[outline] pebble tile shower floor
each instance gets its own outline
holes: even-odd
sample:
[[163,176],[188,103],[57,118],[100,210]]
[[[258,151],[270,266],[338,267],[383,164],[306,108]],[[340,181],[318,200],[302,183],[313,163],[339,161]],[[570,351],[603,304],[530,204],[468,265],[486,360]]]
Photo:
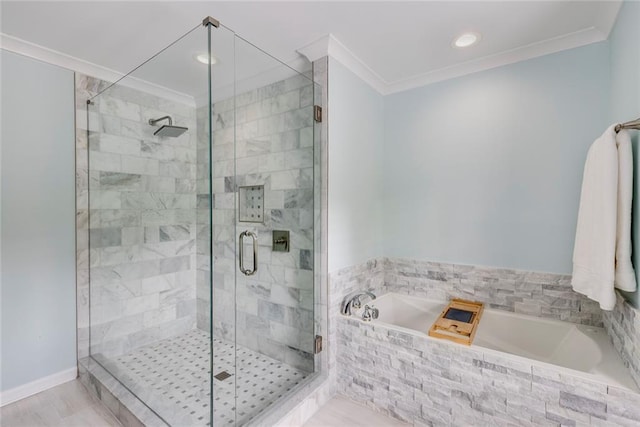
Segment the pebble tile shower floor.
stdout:
[[[194,330],[182,335],[140,348],[125,355],[109,359],[97,356],[98,361],[168,423],[177,426],[183,425],[204,426],[210,425],[209,334],[200,330]],[[214,360],[214,375],[224,371],[232,375],[224,380],[214,379],[213,420],[214,426],[233,425],[242,425],[257,415],[305,378],[307,373],[239,345],[236,354],[234,344],[214,338],[213,344]]]

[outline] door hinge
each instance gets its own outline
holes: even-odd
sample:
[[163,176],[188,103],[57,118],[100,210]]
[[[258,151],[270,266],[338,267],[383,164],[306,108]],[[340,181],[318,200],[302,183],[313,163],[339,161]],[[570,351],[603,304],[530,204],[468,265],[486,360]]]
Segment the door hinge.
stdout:
[[318,335],[316,335],[315,338],[315,343],[314,354],[317,354],[321,352],[323,348],[323,340],[322,336]]
[[319,123],[322,122],[322,107],[318,106],[319,105],[314,105],[314,120]]

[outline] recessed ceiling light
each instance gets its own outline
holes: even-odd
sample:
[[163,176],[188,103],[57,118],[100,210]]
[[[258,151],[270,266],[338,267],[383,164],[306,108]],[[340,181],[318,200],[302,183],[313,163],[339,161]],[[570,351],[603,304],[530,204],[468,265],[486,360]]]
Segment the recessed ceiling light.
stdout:
[[453,43],[453,46],[461,48],[470,46],[476,43],[480,40],[480,35],[477,33],[469,32],[461,35],[456,38]]
[[[195,59],[199,62],[205,64],[209,64],[209,54],[207,53],[196,54]],[[216,64],[218,61],[216,57],[212,55],[211,56],[211,65]]]

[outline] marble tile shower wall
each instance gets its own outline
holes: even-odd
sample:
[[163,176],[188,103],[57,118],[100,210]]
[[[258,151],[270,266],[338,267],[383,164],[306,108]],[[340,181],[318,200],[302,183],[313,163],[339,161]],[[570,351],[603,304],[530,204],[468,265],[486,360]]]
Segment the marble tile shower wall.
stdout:
[[[215,103],[213,109],[213,247],[215,263],[213,270],[213,331],[216,336],[228,339],[236,339],[239,344],[306,371],[313,370],[314,302],[313,275],[314,221],[313,198],[314,155],[313,144],[313,87],[310,80],[302,76],[295,76]],[[197,116],[199,129],[198,152],[206,155],[198,155],[197,187],[198,195],[198,268],[197,291],[199,328],[208,329],[210,320],[208,275],[210,271],[208,256],[208,194],[207,133],[201,128],[207,124],[207,107],[198,109]],[[264,185],[264,222],[239,222],[234,210],[238,204],[238,187]],[[239,231],[250,230],[258,234],[258,270],[255,276],[245,276],[237,271],[236,245]],[[290,252],[272,252],[272,230],[290,231]],[[251,262],[251,246],[244,248],[248,258],[246,268]]]
[[[88,276],[91,275],[91,352],[109,357],[194,328],[196,323],[196,290],[195,283],[196,131],[195,108],[180,104],[119,85],[111,88],[96,99],[90,109],[88,141],[86,130],[86,101],[109,84],[87,76],[76,75],[77,107],[77,185],[79,356],[84,358],[88,354],[89,301]],[[155,128],[148,124],[148,119],[171,115],[175,124],[189,127],[189,131],[177,138],[154,137]]]

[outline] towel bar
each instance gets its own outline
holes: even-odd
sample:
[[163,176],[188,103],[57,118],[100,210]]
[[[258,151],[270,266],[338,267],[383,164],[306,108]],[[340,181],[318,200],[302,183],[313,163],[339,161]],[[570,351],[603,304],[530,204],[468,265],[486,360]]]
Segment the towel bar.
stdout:
[[633,121],[628,122],[620,124],[615,125],[615,131],[616,133],[623,129],[629,129],[640,130],[640,118]]

